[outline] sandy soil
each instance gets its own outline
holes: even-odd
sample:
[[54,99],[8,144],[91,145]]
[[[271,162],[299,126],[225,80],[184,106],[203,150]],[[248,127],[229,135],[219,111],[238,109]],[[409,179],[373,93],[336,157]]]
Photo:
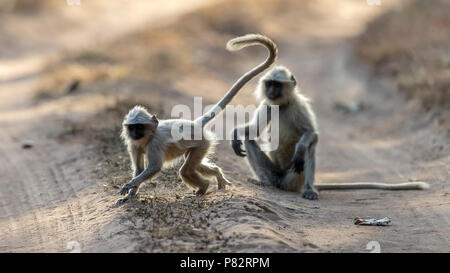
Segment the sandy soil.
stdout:
[[[117,188],[129,178],[126,155],[118,139],[118,129],[122,113],[134,103],[137,95],[152,86],[152,101],[146,101],[165,117],[169,113],[164,108],[180,103],[192,104],[192,95],[204,95],[205,100],[214,101],[221,96],[226,86],[263,56],[264,52],[254,53],[243,52],[234,57],[225,51],[210,50],[205,44],[204,71],[195,71],[172,84],[178,89],[168,90],[134,81],[119,92],[109,85],[99,85],[112,90],[98,92],[94,89],[79,94],[59,96],[36,103],[35,90],[39,85],[43,62],[55,57],[55,53],[75,48],[73,44],[49,39],[57,36],[59,29],[40,34],[40,39],[54,46],[50,53],[39,48],[14,49],[2,55],[0,89],[0,159],[0,252],[68,252],[68,241],[78,241],[82,252],[179,251],[288,252],[368,252],[366,246],[369,241],[379,241],[382,252],[447,252],[450,248],[450,201],[449,197],[450,157],[449,136],[442,134],[429,116],[412,111],[388,81],[372,77],[352,57],[352,38],[362,32],[366,23],[391,6],[374,7],[355,1],[319,1],[306,6],[301,19],[290,10],[279,10],[286,13],[285,22],[292,20],[292,29],[281,29],[269,21],[259,29],[280,41],[280,62],[292,69],[305,93],[312,98],[318,117],[321,136],[318,150],[317,183],[357,181],[428,181],[432,188],[426,191],[390,192],[368,191],[322,192],[318,201],[304,200],[297,194],[255,185],[246,181],[250,174],[244,161],[234,156],[227,142],[219,143],[215,159],[234,185],[226,191],[217,191],[213,186],[205,197],[195,197],[190,189],[180,183],[173,169],[168,169],[153,183],[147,183],[142,190],[141,199],[121,208],[113,209]],[[391,217],[393,225],[386,227],[371,227],[355,226],[352,221],[356,216]],[[137,7],[140,11],[134,26],[103,39],[111,39],[139,27],[149,28],[151,7]],[[337,101],[347,102],[352,101],[362,102],[363,110],[355,113],[343,113],[333,108]],[[186,21],[177,22],[174,18],[187,10],[181,8],[158,15],[173,29]],[[87,46],[88,37],[96,36],[95,28],[78,26],[79,46]],[[254,82],[240,94],[235,103],[254,102],[250,95]],[[133,9],[110,8],[107,16],[126,14],[125,18],[133,17]],[[287,39],[285,31],[291,30],[300,34]],[[105,19],[104,28],[113,29],[114,24]],[[214,75],[226,69],[222,81]],[[216,55],[222,62],[207,62]],[[29,54],[11,54],[15,50],[23,50]],[[199,84],[198,88],[192,89],[192,83]],[[194,81],[187,76],[194,75]]]

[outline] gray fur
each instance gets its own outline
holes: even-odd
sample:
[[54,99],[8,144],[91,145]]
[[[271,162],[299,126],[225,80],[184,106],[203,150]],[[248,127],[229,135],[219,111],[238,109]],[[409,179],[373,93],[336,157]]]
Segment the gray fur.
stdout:
[[125,117],[123,123],[124,125],[139,124],[151,124],[154,122],[155,116],[152,117],[144,107],[138,105],[131,109],[127,115]]
[[[207,160],[207,156],[213,151],[215,142],[207,138],[208,132],[203,129],[207,122],[213,119],[217,113],[223,110],[245,83],[267,68],[275,61],[277,54],[277,47],[270,39],[262,35],[250,34],[229,41],[227,46],[228,50],[237,50],[252,45],[262,45],[269,49],[269,57],[264,62],[242,76],[216,105],[212,110],[194,121],[177,119],[159,121],[155,116],[151,116],[149,112],[142,106],[135,106],[125,117],[123,122],[122,137],[128,149],[132,164],[134,178],[121,189],[119,193],[127,196],[118,200],[116,205],[120,205],[135,196],[140,185],[143,181],[150,179],[160,171],[163,166],[183,156],[185,160],[179,172],[183,182],[196,189],[198,194],[205,194],[209,186],[209,181],[205,177],[215,177],[218,183],[218,188],[222,189],[231,184],[224,176],[220,168]],[[172,135],[172,128],[191,128],[192,135],[200,124],[204,134],[202,139],[196,141],[193,136],[185,137],[181,131],[182,139],[175,139]],[[139,136],[133,134],[134,140],[130,135],[130,130],[139,130]],[[143,124],[144,128],[134,129],[129,127],[143,127],[136,124]],[[144,169],[144,156],[148,166]]]
[[260,73],[267,69],[275,62],[277,55],[278,50],[276,44],[272,40],[265,36],[258,34],[248,34],[231,40],[227,43],[227,50],[234,51],[239,50],[246,47],[256,45],[261,45],[267,48],[269,52],[269,55],[265,61],[246,73],[237,80],[230,89],[221,100],[204,115],[196,120],[196,122],[201,122],[202,128],[228,105],[241,88],[249,81]]
[[[246,156],[240,148],[242,141],[235,139],[239,132],[244,132],[247,139],[249,130],[258,126],[257,119],[264,114],[263,105],[279,105],[279,148],[266,154],[262,152],[254,140],[248,140],[244,141],[248,164],[259,181],[264,184],[270,184],[284,190],[300,192],[305,199],[318,199],[317,189],[322,190],[367,189],[401,190],[412,189],[425,189],[429,187],[427,183],[421,182],[394,184],[389,184],[373,182],[369,183],[343,183],[314,185],[315,179],[315,148],[318,142],[318,134],[316,118],[309,101],[300,91],[292,74],[286,67],[278,66],[267,72],[260,80],[255,94],[261,101],[255,116],[249,124],[235,128],[234,133],[233,148],[238,155]],[[264,80],[273,80],[284,84],[281,97],[271,100],[265,96]],[[270,130],[270,125],[266,128],[258,128],[261,129]]]

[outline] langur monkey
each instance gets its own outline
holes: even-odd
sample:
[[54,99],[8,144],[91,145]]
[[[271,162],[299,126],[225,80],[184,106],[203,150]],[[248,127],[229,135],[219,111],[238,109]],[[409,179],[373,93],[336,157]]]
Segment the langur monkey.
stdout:
[[[269,54],[266,60],[239,78],[221,100],[205,114],[194,121],[180,119],[158,120],[155,116],[148,113],[146,109],[141,106],[135,106],[125,117],[123,122],[122,135],[130,156],[134,173],[133,179],[120,190],[119,194],[127,196],[117,201],[116,206],[120,205],[136,195],[139,186],[144,180],[153,178],[162,168],[164,164],[183,156],[185,160],[179,171],[180,176],[183,182],[196,189],[199,195],[206,193],[210,182],[204,177],[213,177],[217,179],[219,190],[231,184],[224,176],[219,167],[207,161],[207,155],[211,153],[214,147],[214,142],[210,140],[208,132],[203,130],[204,126],[229,104],[232,99],[245,84],[254,77],[271,66],[277,57],[277,47],[273,41],[263,35],[255,34],[250,34],[230,40],[227,44],[227,50],[234,51],[253,45],[262,45],[268,49]],[[182,139],[177,139],[171,134],[174,127],[182,131],[188,127],[192,135],[188,136],[181,131]],[[204,136],[200,139],[194,139],[193,133],[196,128],[200,128]]]
[[[412,182],[396,184],[374,183],[339,183],[314,185],[315,165],[315,150],[319,137],[317,129],[316,118],[308,99],[299,90],[294,76],[286,67],[276,66],[260,79],[256,90],[256,94],[261,102],[252,121],[248,124],[238,127],[233,130],[232,148],[238,156],[247,157],[247,161],[260,183],[273,185],[284,190],[301,192],[304,199],[318,199],[318,194],[316,190],[378,189],[389,190],[402,190],[427,189],[429,185],[423,182]],[[279,145],[277,149],[268,153],[263,152],[254,140],[249,140],[249,131],[253,130],[259,136],[262,130],[270,130],[270,110],[271,105],[279,105]],[[244,143],[246,154],[242,149],[242,141],[238,139],[242,131],[245,135]],[[264,128],[260,128],[259,120],[264,115],[267,121]]]

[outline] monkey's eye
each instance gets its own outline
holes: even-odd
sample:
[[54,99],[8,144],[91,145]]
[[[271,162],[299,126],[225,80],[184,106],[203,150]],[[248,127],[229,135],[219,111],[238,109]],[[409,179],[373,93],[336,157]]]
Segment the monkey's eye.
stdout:
[[273,87],[279,89],[277,88],[281,88],[282,87],[282,83],[281,83],[277,81],[273,81]]
[[129,130],[132,131],[140,131],[144,130],[145,126],[142,124],[132,124],[134,125],[129,125]]
[[274,80],[267,80],[269,81],[265,81],[265,87],[268,88],[272,87],[275,88],[280,88],[282,87],[282,83]]

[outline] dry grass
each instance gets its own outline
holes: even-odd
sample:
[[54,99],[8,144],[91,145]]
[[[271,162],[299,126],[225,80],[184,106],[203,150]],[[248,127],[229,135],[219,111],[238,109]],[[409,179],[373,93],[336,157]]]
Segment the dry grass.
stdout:
[[446,1],[420,1],[416,0],[402,9],[392,11],[378,18],[369,25],[365,33],[358,38],[356,51],[359,57],[371,67],[375,74],[394,78],[397,83],[398,89],[404,93],[412,101],[418,101],[425,111],[436,111],[439,123],[446,129],[450,129],[450,52],[449,48],[450,44],[450,3]]
[[[220,230],[220,226],[211,223],[221,220],[221,211],[229,200],[233,198],[232,194],[224,192],[220,195],[216,193],[199,198],[191,194],[187,194],[178,188],[174,188],[171,195],[168,191],[164,192],[160,189],[156,190],[152,194],[144,193],[139,196],[139,200],[134,202],[129,208],[130,213],[127,222],[131,224],[129,229],[139,230],[139,239],[141,242],[139,252],[219,252],[226,251],[227,247],[231,246],[236,243],[236,235],[224,236]],[[171,184],[166,183],[166,188]]]

